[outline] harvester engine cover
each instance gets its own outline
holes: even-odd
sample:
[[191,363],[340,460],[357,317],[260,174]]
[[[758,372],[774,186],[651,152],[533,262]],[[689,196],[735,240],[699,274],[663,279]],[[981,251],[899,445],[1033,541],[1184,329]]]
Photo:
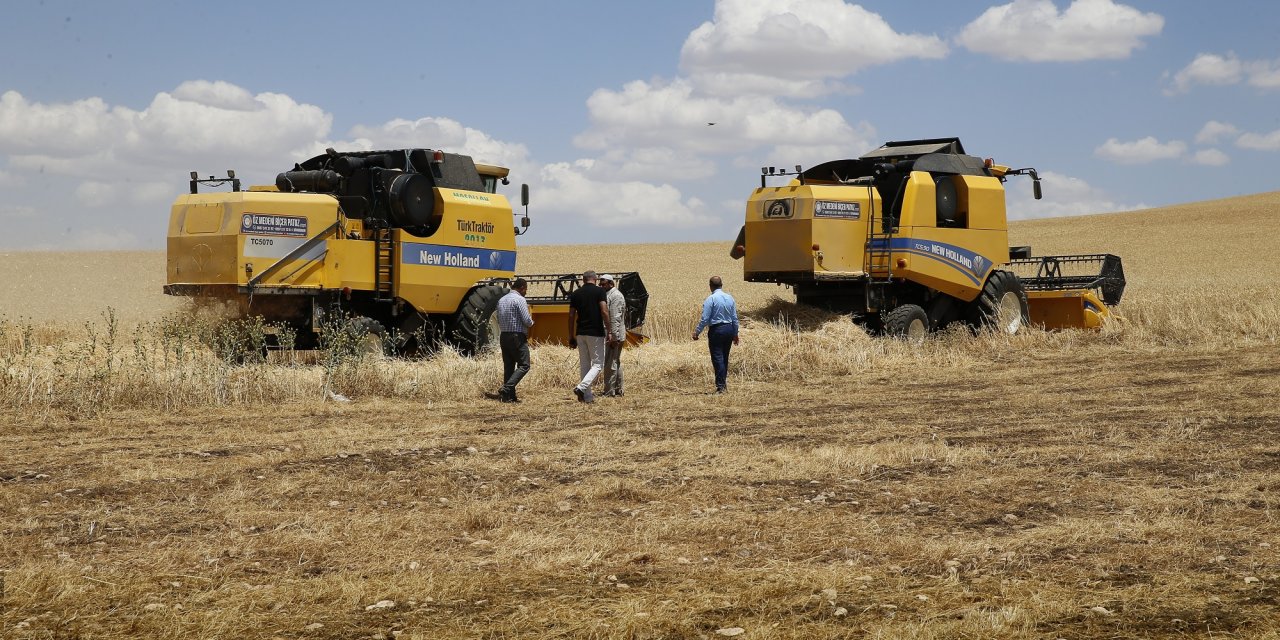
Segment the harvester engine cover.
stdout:
[[391,151],[333,152],[317,156],[297,165],[294,170],[281,173],[276,177],[276,188],[282,192],[309,192],[335,195],[347,217],[381,222],[421,236],[430,235],[440,225],[441,217],[435,206],[433,190],[439,188],[478,192],[485,189],[471,157],[426,149],[404,149]]

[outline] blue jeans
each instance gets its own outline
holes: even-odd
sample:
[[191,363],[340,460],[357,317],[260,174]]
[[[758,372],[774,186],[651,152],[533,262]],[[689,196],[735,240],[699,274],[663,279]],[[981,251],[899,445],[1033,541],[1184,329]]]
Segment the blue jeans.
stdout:
[[732,324],[722,324],[710,326],[707,336],[711,360],[715,375],[715,382],[717,391],[724,391],[727,387],[727,373],[730,351],[733,345],[733,341],[737,334],[737,327]]

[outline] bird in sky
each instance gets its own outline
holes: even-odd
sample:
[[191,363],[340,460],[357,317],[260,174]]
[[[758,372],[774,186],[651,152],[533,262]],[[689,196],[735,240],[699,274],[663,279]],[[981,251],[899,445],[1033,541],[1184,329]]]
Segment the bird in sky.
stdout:
[[713,126],[718,123],[713,122],[709,122],[708,121],[707,126]]

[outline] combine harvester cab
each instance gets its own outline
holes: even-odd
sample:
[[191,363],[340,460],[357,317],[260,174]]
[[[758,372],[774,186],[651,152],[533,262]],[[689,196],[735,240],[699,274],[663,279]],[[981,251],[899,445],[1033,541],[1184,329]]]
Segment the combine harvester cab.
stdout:
[[[959,321],[1014,334],[1031,321],[1049,328],[1098,327],[1110,313],[1108,306],[1118,303],[1124,287],[1123,271],[1117,256],[1060,256],[1029,258],[1029,250],[1009,248],[1004,183],[1009,176],[1030,175],[1037,200],[1041,194],[1039,177],[1035,169],[1012,169],[966,154],[958,138],[890,142],[858,158],[826,162],[806,170],[797,165],[794,172],[763,167],[760,186],[747,202],[745,223],[729,255],[744,262],[744,280],[791,285],[799,302],[849,314],[873,331],[916,338]],[[768,186],[769,178],[790,178],[785,186]],[[1080,273],[1096,266],[1096,273]]]
[[[220,299],[235,305],[243,316],[261,316],[278,336],[295,335],[295,348],[314,348],[324,328],[340,324],[351,330],[380,336],[395,352],[410,353],[448,343],[468,356],[497,342],[495,307],[516,274],[516,237],[528,229],[528,185],[522,185],[521,196],[526,212],[514,226],[512,207],[496,186],[507,183],[508,169],[474,163],[471,157],[423,148],[339,153],[331,149],[278,175],[274,185],[243,189],[232,171],[224,178],[201,179],[192,171],[189,194],[178,197],[171,208],[168,233],[166,294]],[[230,186],[230,192],[200,193],[200,186]]]

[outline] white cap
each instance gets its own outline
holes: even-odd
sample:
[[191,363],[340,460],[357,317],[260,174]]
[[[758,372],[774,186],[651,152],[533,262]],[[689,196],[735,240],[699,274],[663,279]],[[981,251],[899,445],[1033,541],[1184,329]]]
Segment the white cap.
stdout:
[[614,278],[612,275],[608,274],[603,274],[605,275],[601,275],[599,279],[602,281],[614,282]]

